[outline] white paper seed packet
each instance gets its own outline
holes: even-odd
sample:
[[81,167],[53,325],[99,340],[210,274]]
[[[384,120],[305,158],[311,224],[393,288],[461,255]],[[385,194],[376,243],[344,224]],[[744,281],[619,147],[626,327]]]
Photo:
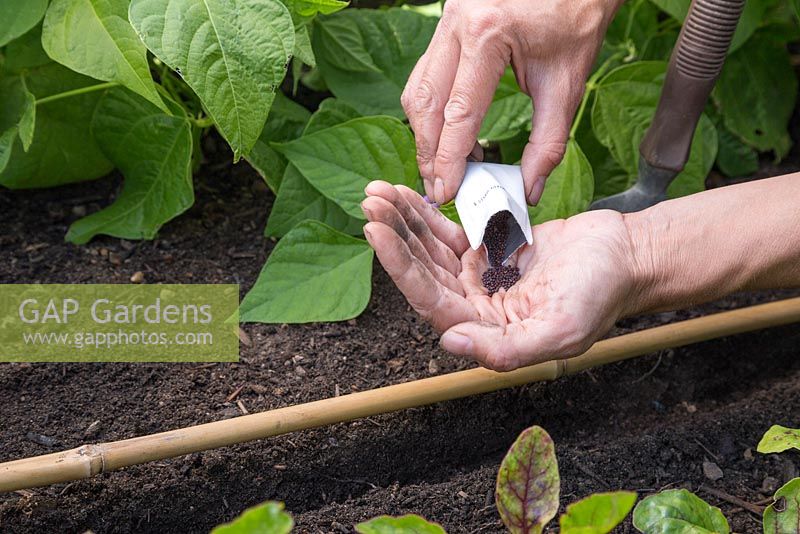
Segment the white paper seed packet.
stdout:
[[525,243],[532,244],[533,240],[520,166],[489,163],[469,162],[460,188],[455,199],[456,208],[471,247],[476,251],[483,242],[485,230],[490,218],[496,213],[506,210],[512,214],[514,218],[508,218],[509,231],[503,258],[503,265],[513,253]]

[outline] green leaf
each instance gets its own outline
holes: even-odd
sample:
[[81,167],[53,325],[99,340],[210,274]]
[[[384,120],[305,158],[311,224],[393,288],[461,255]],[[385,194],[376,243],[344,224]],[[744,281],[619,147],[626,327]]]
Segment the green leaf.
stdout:
[[790,2],[798,19],[800,19],[800,0],[791,0]]
[[774,502],[765,509],[763,516],[763,528],[764,534],[797,534],[800,523],[800,478],[795,478],[787,483],[776,492],[774,496]]
[[288,62],[294,48],[294,27],[289,10],[278,0],[132,0],[129,11],[129,19],[147,48],[164,63],[178,72],[197,95],[234,152],[234,162],[250,152],[262,131],[277,88],[284,77]]
[[[610,194],[620,192],[634,183],[638,175],[639,145],[652,120],[659,99],[666,63],[655,62],[639,62],[621,67],[611,72],[599,83],[592,112],[592,128],[598,140],[609,149],[611,154],[627,176],[627,181],[618,175],[614,183],[620,187],[618,192],[607,186],[603,193]],[[705,179],[716,158],[718,142],[714,124],[703,114],[699,121],[690,149],[690,156],[682,172],[677,176],[668,189],[669,196],[674,198],[704,190]]]
[[328,98],[322,101],[316,112],[314,112],[305,128],[305,134],[310,134],[350,120],[361,116],[354,108],[336,98]]
[[32,141],[35,124],[35,97],[28,90],[23,77],[19,76],[0,77],[0,100],[3,104],[0,108],[0,173],[6,166],[11,156],[14,141],[18,138],[24,151],[28,150]]
[[153,239],[162,225],[191,207],[194,200],[191,171],[192,136],[189,122],[184,118],[167,115],[147,101],[118,87],[105,94],[97,110],[92,126],[94,136],[110,160],[118,167],[125,177],[124,186],[121,193],[112,205],[77,221],[71,225],[66,237],[68,241],[78,244],[85,243],[99,233],[127,239]]
[[308,219],[320,221],[335,229],[350,235],[362,235],[363,221],[353,218],[345,212],[335,203],[324,196],[312,186],[294,166],[290,164],[286,169],[275,201],[272,207],[265,231],[265,235],[273,237],[282,237],[301,221]]
[[301,136],[312,114],[304,107],[291,100],[279,91],[272,106],[266,123],[255,145],[246,159],[254,167],[274,193],[278,191],[286,165],[285,158],[270,146],[271,141],[288,141]]
[[446,217],[460,225],[461,223],[454,201],[451,201],[445,204],[444,204],[439,207],[439,211]]
[[754,34],[747,46],[740,49],[728,58],[717,83],[714,95],[727,128],[759,151],[774,151],[778,160],[786,155],[791,147],[788,126],[797,96],[798,83],[784,42],[771,36],[768,28]]
[[783,452],[792,448],[800,450],[800,429],[793,429],[778,425],[773,425],[764,435],[758,444],[757,451],[761,453],[776,453]]
[[633,521],[634,527],[646,534],[707,534],[711,533],[720,534],[728,534],[730,531],[728,523],[719,508],[711,506],[688,490],[666,490],[646,498],[639,503],[634,510]]
[[326,15],[334,13],[348,6],[349,2],[338,0],[288,0],[288,2],[295,11],[300,15],[306,17],[314,16],[318,14],[322,14]]
[[398,517],[382,516],[358,524],[355,528],[359,534],[445,534],[445,530],[440,525],[426,521],[423,517],[411,514]]
[[318,191],[337,204],[350,215],[358,219],[365,219],[359,204],[364,198],[364,189],[369,182],[376,179],[382,179],[394,184],[403,184],[415,189],[418,179],[414,140],[408,128],[397,119],[385,116],[374,116],[354,119],[338,125],[306,135],[289,143],[272,145],[289,160]]
[[300,323],[347,320],[358,316],[368,304],[370,296],[373,251],[366,241],[343,234],[318,221],[304,221],[287,234],[274,248],[253,287],[240,304],[240,317],[242,322]]
[[478,138],[482,140],[499,141],[510,139],[521,132],[530,130],[533,109],[530,97],[521,91],[516,82],[512,69],[507,69],[501,79],[491,104],[484,119]]
[[334,95],[351,105],[363,115],[386,114],[400,118],[404,117],[400,97],[408,77],[417,61],[427,47],[437,23],[437,19],[399,8],[385,10],[359,9],[348,9],[333,15],[316,19],[312,40],[317,56],[318,67],[327,85]]
[[290,515],[285,512],[283,503],[273,502],[269,502],[247,509],[231,523],[220,525],[213,529],[211,534],[288,534],[294,526],[294,522]]
[[615,492],[594,494],[568,506],[565,514],[560,517],[560,534],[605,534],[612,531],[629,513],[636,502],[637,494],[633,492],[619,491]]
[[561,162],[553,171],[548,178],[541,198],[537,206],[529,209],[533,223],[538,224],[550,220],[570,217],[587,209],[594,195],[594,178],[591,165],[576,141],[570,139],[567,143],[565,154]]
[[730,177],[737,177],[749,175],[757,171],[759,167],[758,155],[751,147],[747,145],[720,123],[716,125],[719,143],[719,147],[716,162],[721,172]]
[[0,3],[0,44],[0,48],[31,30],[43,17],[47,8],[48,0],[5,0]]
[[145,48],[128,21],[127,14],[129,0],[52,0],[45,16],[42,33],[42,47],[52,59],[79,73],[104,81],[117,82],[142,96],[166,112],[167,108],[159,96],[150,74]]
[[[0,185],[12,188],[38,188],[94,179],[107,174],[113,167],[100,150],[90,133],[90,122],[102,92],[92,92],[37,105],[34,113],[24,116],[23,137],[29,136],[25,132],[33,120],[36,133],[26,153],[21,139],[14,141],[13,154],[6,167],[0,174]],[[11,72],[25,71],[25,82],[29,91],[38,99],[93,85],[99,83],[48,60],[41,49],[38,27],[7,46],[6,52],[14,51],[14,61],[7,61],[4,67]]]
[[512,534],[540,534],[544,526],[554,517],[558,510],[560,482],[554,445],[552,440],[545,430],[537,426],[533,426],[522,432],[512,446],[502,461],[497,479],[495,497],[498,511],[504,524]]
[[4,53],[4,61],[0,61],[0,70],[7,73],[18,74],[52,63],[52,61],[42,48],[41,43],[41,25],[38,25],[21,37],[9,43],[6,47]]

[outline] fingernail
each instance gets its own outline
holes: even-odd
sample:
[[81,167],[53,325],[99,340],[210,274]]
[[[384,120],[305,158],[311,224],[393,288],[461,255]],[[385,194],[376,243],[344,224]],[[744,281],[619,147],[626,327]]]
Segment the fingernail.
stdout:
[[546,181],[546,178],[540,176],[534,184],[528,199],[531,205],[536,206],[540,199],[544,189]]
[[362,229],[363,232],[368,241],[372,239],[372,235],[368,229],[366,224]]
[[437,203],[441,204],[445,202],[444,183],[441,178],[436,178],[434,185],[434,197]]
[[436,208],[439,208],[439,203],[429,198],[426,194],[423,198],[427,204],[428,204]]
[[443,334],[440,340],[440,345],[449,352],[457,354],[466,355],[471,353],[473,344],[471,339],[468,337],[458,333],[448,331]]
[[360,205],[361,208],[365,215],[369,218],[373,215],[372,214],[370,210],[366,207],[365,206],[363,201]]

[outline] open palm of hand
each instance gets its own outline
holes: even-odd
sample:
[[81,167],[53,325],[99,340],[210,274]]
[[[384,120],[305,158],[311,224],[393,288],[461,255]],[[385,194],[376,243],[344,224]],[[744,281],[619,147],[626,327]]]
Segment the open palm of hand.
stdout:
[[534,227],[534,245],[521,247],[511,260],[520,269],[521,279],[508,290],[501,290],[490,297],[481,282],[481,275],[489,266],[484,248],[472,250],[461,227],[446,218],[411,189],[379,181],[369,184],[362,207],[369,221],[364,230],[381,263],[415,310],[443,334],[441,344],[448,352],[471,357],[490,368],[503,371],[548,360],[573,356],[584,352],[594,341],[607,332],[618,318],[626,314],[635,289],[630,238],[622,216],[612,211],[589,212],[564,220],[552,221]]

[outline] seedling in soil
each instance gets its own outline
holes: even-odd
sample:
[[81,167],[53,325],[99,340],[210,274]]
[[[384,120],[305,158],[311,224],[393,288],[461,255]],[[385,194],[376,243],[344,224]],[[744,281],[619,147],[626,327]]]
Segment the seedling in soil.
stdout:
[[482,282],[490,296],[503,288],[507,290],[520,279],[520,273],[518,267],[502,265],[509,235],[509,223],[514,220],[512,214],[508,211],[502,211],[495,214],[490,218],[485,231],[483,241],[486,248],[490,267],[482,276]]

